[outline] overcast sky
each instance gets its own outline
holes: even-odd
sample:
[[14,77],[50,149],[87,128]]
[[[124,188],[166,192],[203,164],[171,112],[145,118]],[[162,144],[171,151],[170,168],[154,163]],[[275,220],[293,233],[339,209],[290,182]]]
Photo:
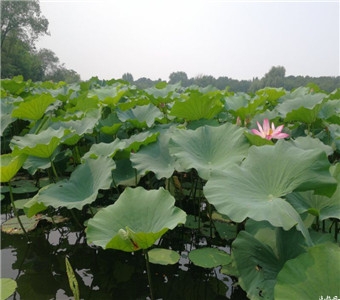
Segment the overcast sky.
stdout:
[[40,4],[43,15],[48,19],[50,36],[41,37],[37,44],[38,48],[48,48],[55,52],[65,66],[78,72],[84,81],[95,75],[102,79],[120,78],[126,72],[131,73],[135,80],[141,77],[167,80],[172,72],[184,70],[190,78],[199,75],[225,76],[236,79],[250,79],[264,76],[272,66],[285,66],[287,75],[339,76],[339,22],[340,8],[339,1],[256,1],[171,0],[153,0],[53,1],[40,0]]

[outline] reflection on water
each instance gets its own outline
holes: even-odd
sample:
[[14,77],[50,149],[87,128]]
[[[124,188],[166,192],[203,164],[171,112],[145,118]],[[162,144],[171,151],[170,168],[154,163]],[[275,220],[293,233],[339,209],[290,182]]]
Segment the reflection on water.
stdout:
[[[141,250],[134,253],[127,253],[110,249],[106,250],[96,247],[87,245],[84,232],[77,231],[68,223],[70,227],[46,228],[46,224],[42,224],[35,231],[30,233],[32,243],[28,244],[25,236],[1,234],[1,276],[15,279],[18,285],[17,292],[8,299],[46,300],[51,299],[74,299],[69,286],[65,263],[65,256],[67,256],[76,274],[79,286],[81,299],[149,299],[149,290],[144,258]],[[238,297],[232,287],[233,279],[219,272],[219,268],[212,270],[201,268],[194,265],[188,260],[188,252],[196,247],[192,244],[192,232],[188,233],[185,228],[178,228],[165,234],[159,242],[159,247],[170,248],[181,254],[181,259],[179,263],[171,266],[151,265],[155,299],[208,299],[246,299],[243,293]],[[199,239],[196,245],[206,244],[205,239]]]

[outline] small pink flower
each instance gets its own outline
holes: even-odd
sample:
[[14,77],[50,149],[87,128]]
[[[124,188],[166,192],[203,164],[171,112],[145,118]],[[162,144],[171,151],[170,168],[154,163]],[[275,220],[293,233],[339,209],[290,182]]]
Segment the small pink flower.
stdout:
[[269,120],[268,119],[264,119],[263,124],[263,128],[257,121],[257,125],[259,130],[255,129],[251,129],[252,133],[268,140],[275,139],[281,139],[289,137],[289,134],[283,133],[282,132],[284,125],[281,125],[276,128],[273,122],[271,124],[271,128],[269,122]]

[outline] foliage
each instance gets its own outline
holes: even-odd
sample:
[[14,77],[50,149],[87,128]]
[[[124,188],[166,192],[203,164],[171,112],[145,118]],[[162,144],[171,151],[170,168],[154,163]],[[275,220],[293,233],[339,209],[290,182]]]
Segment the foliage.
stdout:
[[[337,262],[339,254],[337,243],[339,212],[340,150],[339,135],[340,121],[338,117],[339,90],[328,93],[316,88],[301,87],[292,92],[277,88],[264,88],[252,94],[218,91],[212,88],[189,87],[161,82],[144,90],[121,80],[106,81],[93,78],[88,81],[75,84],[24,81],[22,77],[3,80],[1,90],[4,121],[3,140],[9,140],[9,151],[1,156],[2,182],[6,185],[19,171],[21,176],[38,174],[49,177],[49,184],[42,186],[24,206],[23,220],[29,230],[37,225],[36,214],[43,212],[69,212],[73,217],[71,221],[86,227],[85,235],[90,246],[133,252],[142,249],[146,258],[150,252],[150,261],[162,264],[176,264],[178,257],[174,252],[158,251],[161,238],[175,230],[195,230],[211,241],[218,235],[222,243],[231,242],[231,255],[208,244],[204,249],[191,250],[188,257],[194,265],[212,268],[222,265],[227,274],[237,276],[240,285],[252,299],[286,298],[285,290],[292,287],[292,277],[311,298],[319,297],[318,291],[309,287],[328,275],[331,263],[326,256]],[[289,134],[289,138],[271,141],[253,135],[251,130],[266,119]],[[318,276],[294,277],[292,265],[298,267],[296,275],[311,270]],[[327,281],[329,290],[336,294],[334,279]],[[302,298],[298,290],[293,288],[296,298]],[[234,230],[245,227],[241,232]]]

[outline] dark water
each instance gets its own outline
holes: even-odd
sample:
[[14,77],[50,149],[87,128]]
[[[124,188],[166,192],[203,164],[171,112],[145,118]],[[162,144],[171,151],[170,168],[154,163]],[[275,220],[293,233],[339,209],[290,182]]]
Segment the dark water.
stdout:
[[[113,299],[149,299],[150,295],[147,278],[145,261],[142,251],[130,253],[114,250],[105,250],[87,244],[84,231],[78,231],[72,223],[65,224],[57,229],[50,225],[42,223],[34,231],[30,232],[31,244],[23,235],[9,235],[5,233],[1,233],[1,277],[13,278],[17,281],[18,287],[15,294],[8,299],[46,300],[51,299],[73,299],[73,295],[70,289],[65,264],[65,257],[67,256],[75,272],[79,287],[81,299],[96,299],[100,300]],[[196,237],[193,231],[182,228],[178,228],[165,234],[156,247],[170,248],[181,254],[181,258],[178,264],[166,266],[151,264],[152,282],[155,299],[208,299],[247,299],[242,290],[233,288],[234,279],[221,273],[220,268],[206,269],[193,265],[188,258],[188,252],[196,247],[207,245],[207,240],[203,237]],[[228,252],[229,247],[218,246]],[[7,217],[3,213],[2,222]]]

